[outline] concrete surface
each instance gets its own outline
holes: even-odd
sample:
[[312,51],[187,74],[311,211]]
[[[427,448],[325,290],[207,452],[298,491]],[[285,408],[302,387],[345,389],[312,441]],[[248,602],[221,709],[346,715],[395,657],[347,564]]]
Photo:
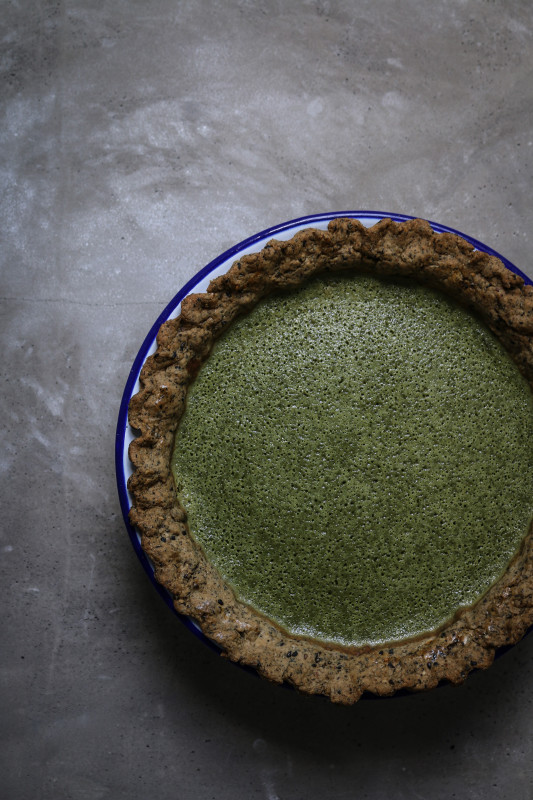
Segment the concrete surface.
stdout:
[[2,314],[2,616],[1,676],[3,700],[0,796],[7,800],[232,799],[297,800],[311,798],[533,798],[533,635],[460,688],[342,708],[266,684],[218,658],[172,616],[147,580],[126,537],[115,489],[113,449],[119,402],[132,360],[153,321],[184,281],[217,254],[256,231],[297,216],[322,211],[366,208],[420,215],[464,231],[494,247],[532,277],[533,147],[533,12],[530,0],[442,0],[439,4],[413,0],[294,0],[213,0],[3,1],[1,14]]

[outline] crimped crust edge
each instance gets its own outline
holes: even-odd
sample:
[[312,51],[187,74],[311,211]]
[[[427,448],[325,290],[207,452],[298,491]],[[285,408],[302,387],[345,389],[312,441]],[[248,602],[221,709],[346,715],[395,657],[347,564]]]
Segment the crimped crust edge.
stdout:
[[409,277],[442,291],[478,313],[503,344],[533,389],[533,289],[494,257],[476,250],[460,236],[447,233],[436,234],[425,220],[397,223],[386,218],[369,229],[353,219],[334,219],[326,230],[304,229],[287,242],[271,241],[258,253],[239,258],[225,274],[213,279],[205,293],[188,295],[182,302],[180,316],[164,323],[157,336],[157,351],[147,359],[140,373],[141,390],[130,400],[129,424],[139,432],[128,448],[134,471],[127,484],[133,500],[129,521],[140,531],[142,547],[154,564],[156,579],[171,593],[177,611],[193,618],[229,659],[255,668],[260,675],[278,683],[287,682],[305,693],[325,695],[335,702],[352,704],[365,692],[388,696],[403,688],[415,691],[433,688],[442,681],[460,684],[472,670],[490,666],[497,648],[516,643],[533,623],[533,526],[502,578],[473,606],[460,612],[442,629],[417,640],[351,649],[290,635],[238,599],[189,534],[185,514],[177,500],[170,465],[175,432],[185,406],[186,391],[217,337],[240,315],[252,309],[262,297],[275,290],[296,287],[320,272],[358,272]]

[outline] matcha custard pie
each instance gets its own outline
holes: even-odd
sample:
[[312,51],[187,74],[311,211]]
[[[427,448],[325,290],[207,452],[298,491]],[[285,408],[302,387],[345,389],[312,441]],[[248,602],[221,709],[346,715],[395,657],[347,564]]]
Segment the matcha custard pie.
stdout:
[[159,582],[169,594],[176,610],[194,621],[227,658],[256,669],[263,677],[349,705],[365,692],[382,695],[433,688],[442,680],[460,684],[472,670],[489,667],[498,648],[517,642],[533,623],[533,288],[496,258],[453,232],[439,232],[426,221],[382,219],[371,226],[349,217],[331,219],[326,228],[307,227],[282,241],[273,238],[257,251],[244,253],[200,291],[184,297],[177,315],[160,326],[155,351],[143,362],[138,389],[129,403],[131,477],[129,516]]

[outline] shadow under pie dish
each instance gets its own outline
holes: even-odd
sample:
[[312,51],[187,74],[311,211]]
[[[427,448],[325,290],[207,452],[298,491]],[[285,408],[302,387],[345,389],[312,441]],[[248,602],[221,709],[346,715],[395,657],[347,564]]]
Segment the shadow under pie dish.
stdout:
[[351,704],[365,691],[380,695],[431,688],[444,680],[460,684],[472,669],[489,666],[497,648],[517,642],[533,622],[533,557],[531,534],[533,463],[530,444],[533,431],[532,378],[533,289],[496,259],[455,234],[437,231],[425,221],[383,219],[370,228],[353,218],[331,219],[326,230],[309,226],[286,241],[270,241],[259,252],[244,254],[202,292],[183,298],[180,315],[160,326],[156,351],[143,362],[139,390],[130,401],[129,422],[137,434],[128,448],[134,469],[128,483],[131,500],[130,521],[140,533],[143,549],[179,613],[187,615],[231,659],[254,668],[264,677]]

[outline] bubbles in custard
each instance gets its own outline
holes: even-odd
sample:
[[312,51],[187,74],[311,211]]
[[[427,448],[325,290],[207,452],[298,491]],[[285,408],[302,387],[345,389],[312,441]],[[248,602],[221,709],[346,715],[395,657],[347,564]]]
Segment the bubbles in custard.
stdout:
[[177,433],[172,468],[192,534],[240,597],[290,631],[349,645],[396,640],[437,628],[460,607],[472,604],[501,575],[526,533],[533,509],[533,406],[530,388],[498,341],[477,318],[439,293],[413,283],[358,276],[317,279],[298,290],[269,297],[231,327],[217,343],[189,390],[187,409]]

